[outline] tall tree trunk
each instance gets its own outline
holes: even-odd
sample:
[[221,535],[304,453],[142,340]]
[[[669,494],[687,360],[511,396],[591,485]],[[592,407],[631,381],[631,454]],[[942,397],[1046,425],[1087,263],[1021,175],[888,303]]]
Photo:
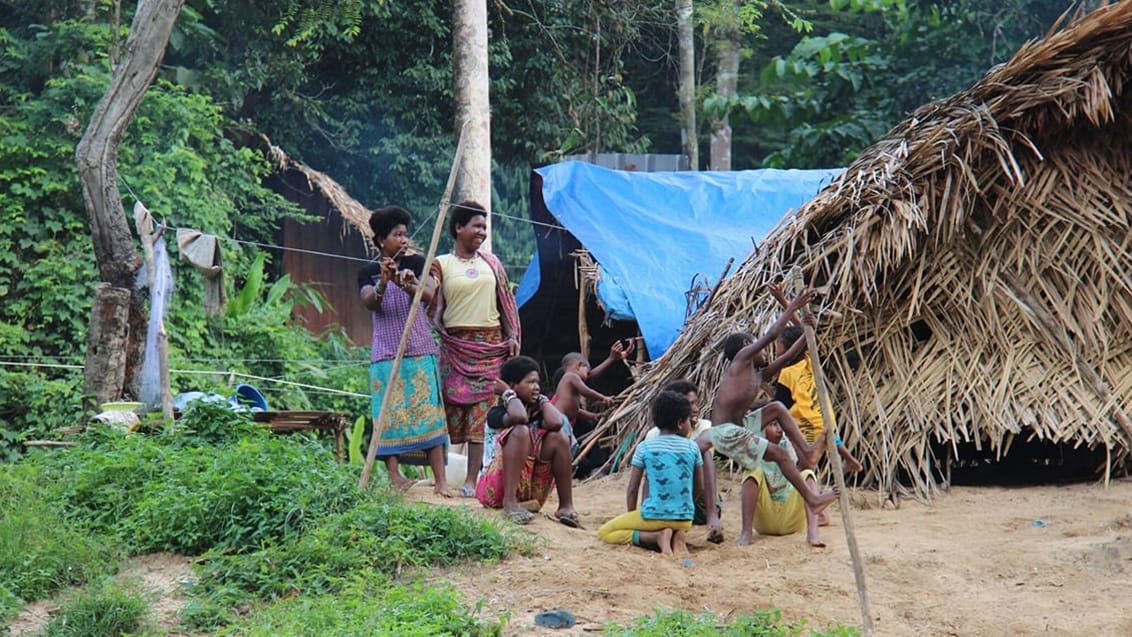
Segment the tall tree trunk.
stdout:
[[453,197],[454,201],[475,200],[488,211],[488,238],[484,245],[485,250],[491,251],[491,157],[487,10],[486,0],[453,0],[454,30],[453,55],[456,104],[455,130],[458,137],[462,130],[465,137],[463,159],[460,165]]
[[[716,94],[722,98],[730,98],[735,95],[737,88],[737,80],[740,62],[741,33],[738,24],[738,11],[741,0],[733,0],[733,19],[726,19],[714,29],[714,45],[717,61]],[[713,117],[710,122],[711,137],[710,144],[710,170],[721,171],[731,170],[732,131],[725,111],[720,117]]]
[[[141,264],[129,229],[118,186],[117,157],[120,140],[158,70],[171,32],[184,0],[139,0],[122,59],[115,67],[111,81],[76,149],[76,160],[86,207],[90,218],[94,253],[102,280],[110,286],[130,291],[127,349],[125,358],[100,347],[89,348],[85,373],[85,387],[98,388],[95,398],[100,401],[115,400],[125,391],[136,386],[145,333],[145,315],[141,300],[132,292],[135,272]],[[92,313],[91,335],[114,331],[95,324],[115,314],[111,307]],[[115,378],[122,377],[124,386],[115,388],[93,376],[107,374],[109,370]],[[121,295],[106,295],[106,302],[122,299]],[[125,369],[121,375],[114,369],[124,363]]]
[[684,153],[688,158],[690,170],[698,170],[699,166],[696,129],[695,96],[696,83],[695,78],[694,31],[693,22],[693,9],[692,0],[676,0],[677,33],[679,54],[678,95],[680,107],[683,135]]

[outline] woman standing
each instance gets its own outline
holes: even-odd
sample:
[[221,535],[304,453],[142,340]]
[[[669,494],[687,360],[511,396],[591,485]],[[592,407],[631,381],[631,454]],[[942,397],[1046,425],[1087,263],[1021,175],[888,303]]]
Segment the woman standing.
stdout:
[[[386,425],[379,438],[376,456],[386,462],[391,484],[405,490],[412,484],[400,474],[399,464],[430,465],[434,473],[436,494],[448,496],[445,472],[448,440],[444,410],[441,402],[437,344],[432,334],[423,308],[415,316],[407,346],[386,412]],[[424,266],[424,258],[419,255],[408,255],[408,227],[411,221],[409,213],[400,207],[390,206],[373,212],[370,218],[373,240],[380,253],[380,264],[372,263],[363,268],[358,275],[361,296],[364,306],[372,312],[373,329],[370,373],[373,423],[376,423],[401,337]],[[426,289],[421,298],[427,304],[432,297]]]
[[432,315],[442,343],[440,361],[448,434],[453,444],[467,443],[467,477],[460,491],[463,497],[474,497],[476,481],[482,465],[486,416],[494,397],[494,383],[503,361],[519,354],[521,334],[517,306],[502,264],[494,255],[478,250],[487,236],[487,211],[476,202],[466,201],[452,206],[449,212],[449,230],[455,241],[452,253],[437,257],[430,269],[430,286],[435,290]]

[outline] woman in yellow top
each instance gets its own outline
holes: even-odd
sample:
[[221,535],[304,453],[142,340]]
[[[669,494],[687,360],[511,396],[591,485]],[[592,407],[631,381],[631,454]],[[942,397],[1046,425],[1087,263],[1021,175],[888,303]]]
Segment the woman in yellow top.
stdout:
[[465,497],[474,497],[476,481],[482,464],[486,415],[494,396],[494,383],[503,362],[519,354],[521,334],[517,306],[502,264],[495,256],[479,249],[487,236],[487,211],[477,202],[465,201],[453,205],[449,211],[449,231],[456,241],[451,253],[437,257],[430,267],[429,286],[435,291],[430,314],[441,340],[440,365],[448,432],[452,444],[467,443],[467,477],[459,492]]

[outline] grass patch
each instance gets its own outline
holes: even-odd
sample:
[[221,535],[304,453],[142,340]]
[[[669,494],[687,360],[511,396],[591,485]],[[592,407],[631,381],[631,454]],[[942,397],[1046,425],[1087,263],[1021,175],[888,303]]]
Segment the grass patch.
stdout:
[[14,467],[0,473],[0,616],[11,614],[22,605],[18,600],[31,601],[45,598],[66,587],[81,584],[116,570],[118,557],[108,541],[67,524],[61,515],[42,498],[35,483]]
[[474,561],[499,561],[517,546],[530,544],[510,529],[505,531],[502,523],[454,509],[379,499],[360,503],[349,511],[329,517],[296,539],[244,554],[209,553],[198,568],[200,580],[193,588],[194,601],[186,608],[185,615],[190,624],[203,630],[236,621],[236,610],[260,600],[284,599],[297,595],[333,595],[352,585],[359,574],[379,574],[389,577],[400,576],[406,569]]
[[149,612],[149,601],[138,592],[107,580],[92,585],[69,597],[61,604],[59,612],[50,620],[45,633],[48,637],[86,637],[108,635],[136,634],[146,628]]
[[711,612],[695,613],[685,610],[658,610],[652,615],[639,617],[626,627],[616,623],[607,624],[603,630],[607,637],[800,637],[855,637],[859,634],[856,628],[837,625],[822,629],[809,628],[805,622],[784,623],[779,610],[771,609],[738,616],[728,622],[722,622]]
[[461,602],[459,594],[449,588],[433,588],[421,584],[397,585],[377,576],[349,582],[337,592],[291,598],[264,607],[217,634],[256,637],[286,637],[334,635],[344,637],[378,635],[416,636],[451,635],[482,637],[502,635],[502,622],[479,618],[479,610],[466,608]]
[[[40,455],[32,461],[41,468],[52,497],[70,519],[115,538],[134,554],[166,550],[194,556],[207,550],[242,551],[294,534],[325,516],[347,510],[365,496],[355,487],[355,470],[336,464],[334,455],[315,439],[300,435],[286,437],[272,436],[253,426],[234,424],[230,428],[243,434],[233,439],[228,429],[189,423],[176,432],[148,435],[124,435],[97,429],[88,434],[86,444],[62,453]],[[244,417],[229,411],[225,418]]]

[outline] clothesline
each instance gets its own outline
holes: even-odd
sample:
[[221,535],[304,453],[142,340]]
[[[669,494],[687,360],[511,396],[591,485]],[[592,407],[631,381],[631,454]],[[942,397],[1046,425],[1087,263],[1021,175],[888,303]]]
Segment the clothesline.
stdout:
[[[358,262],[372,263],[372,259],[285,246],[238,239],[230,237],[219,237],[219,238],[241,244],[250,245],[262,248],[294,252]],[[524,217],[512,215],[492,210],[491,216],[520,221],[528,224],[566,231],[564,226],[537,221]],[[141,201],[123,175],[119,174],[120,179],[127,190],[136,201]],[[508,265],[503,266],[509,269],[526,269],[526,265]],[[414,231],[413,236],[428,223],[419,223]],[[169,227],[173,230],[189,230],[200,231],[197,229]],[[456,203],[450,207],[473,209]],[[435,212],[424,219],[427,221],[435,216]]]
[[[226,358],[212,357],[210,358],[178,358],[178,360],[195,363],[207,363],[222,360],[226,362],[257,363],[290,363],[313,364],[333,364],[331,368],[346,366],[356,366],[369,365],[368,361],[359,360],[355,361],[345,361],[338,359],[281,359],[275,358],[271,359],[253,358]],[[37,360],[51,360],[55,361],[66,360],[85,360],[85,356],[76,354],[68,356],[34,355],[0,355],[0,359]],[[367,347],[358,349],[370,349]]]
[[[243,378],[262,381],[320,391],[320,392],[362,398],[370,398],[368,394],[363,394],[309,384],[231,371],[217,370],[170,370],[171,373],[194,375],[218,375]],[[0,366],[43,368],[53,368],[75,370],[83,370],[85,366],[53,363],[32,363],[0,361]]]

